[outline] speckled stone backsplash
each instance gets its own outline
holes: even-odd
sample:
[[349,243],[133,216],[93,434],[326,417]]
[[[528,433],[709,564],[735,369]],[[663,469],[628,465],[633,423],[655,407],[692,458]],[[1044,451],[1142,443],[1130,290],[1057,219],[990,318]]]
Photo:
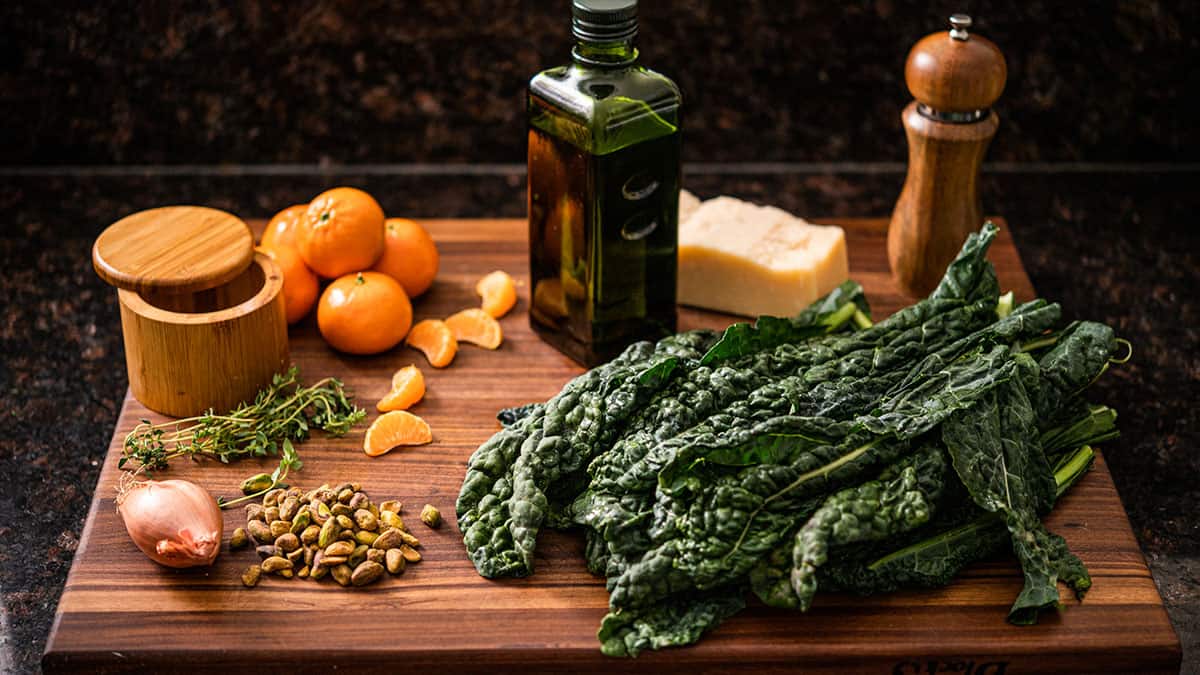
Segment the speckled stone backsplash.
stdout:
[[[537,70],[567,61],[570,45],[568,0],[523,0],[280,2],[247,0],[240,2],[4,2],[0,15],[7,36],[0,43],[0,144],[4,164],[189,163],[518,162],[524,159],[524,84]],[[1184,54],[1196,52],[1200,3],[1159,1],[857,0],[842,2],[747,0],[657,0],[643,2],[639,41],[643,63],[676,78],[687,98],[685,159],[692,161],[904,161],[905,149],[898,114],[910,98],[903,84],[903,63],[909,47],[924,34],[941,29],[952,11],[973,15],[977,30],[997,42],[1009,59],[1009,84],[997,107],[1003,123],[989,157],[1001,161],[1102,161],[1191,160],[1200,132],[1184,94],[1200,87],[1198,69],[1186,66]]]

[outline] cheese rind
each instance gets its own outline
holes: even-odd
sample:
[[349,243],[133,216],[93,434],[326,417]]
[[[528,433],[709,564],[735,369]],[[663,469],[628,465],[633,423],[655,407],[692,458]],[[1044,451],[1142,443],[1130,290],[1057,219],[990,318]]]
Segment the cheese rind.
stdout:
[[794,315],[848,278],[848,263],[844,232],[840,227],[813,225],[776,207],[755,205],[728,197],[718,197],[701,203],[679,226],[678,303],[735,314],[751,316],[763,315],[788,316]]

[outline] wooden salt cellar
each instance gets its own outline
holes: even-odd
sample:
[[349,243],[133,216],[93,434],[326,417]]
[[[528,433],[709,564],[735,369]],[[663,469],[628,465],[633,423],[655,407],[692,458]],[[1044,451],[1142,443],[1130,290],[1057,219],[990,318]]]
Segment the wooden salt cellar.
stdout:
[[93,262],[98,275],[118,289],[130,390],[150,410],[177,417],[195,416],[211,408],[220,413],[254,397],[289,361],[281,272],[270,258],[255,251],[251,229],[237,217],[219,210],[193,206],[171,206],[134,213],[108,227],[93,244]]
[[908,174],[890,222],[887,250],[892,272],[901,290],[912,296],[924,296],[933,290],[969,233],[978,230],[983,222],[982,204],[977,187],[979,170],[987,148],[998,127],[998,116],[990,109],[1004,89],[1007,73],[1005,59],[995,44],[983,37],[968,33],[971,17],[957,14],[950,17],[951,31],[931,34],[919,41],[908,55],[905,70],[906,83],[915,100],[901,113],[909,148]]

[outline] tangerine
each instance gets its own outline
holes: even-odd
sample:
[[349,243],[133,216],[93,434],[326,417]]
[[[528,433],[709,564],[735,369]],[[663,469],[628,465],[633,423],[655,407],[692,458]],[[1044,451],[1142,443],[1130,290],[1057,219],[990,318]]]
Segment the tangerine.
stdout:
[[368,271],[340,276],[326,288],[319,301],[317,317],[320,331],[325,340],[337,350],[353,354],[373,354],[385,351],[396,345],[408,334],[412,321],[412,311],[410,302],[402,287],[394,280],[382,273]]
[[492,317],[499,318],[505,315],[515,304],[517,299],[515,285],[512,277],[503,271],[498,270],[490,273],[479,280],[476,285],[476,293],[482,297],[482,310]]
[[297,226],[307,212],[308,204],[298,204],[287,207],[275,214],[267,224],[261,239],[261,246],[265,248],[274,248],[279,245],[298,246],[297,236]]
[[377,404],[377,409],[381,412],[405,410],[419,402],[423,397],[426,391],[423,373],[413,365],[409,365],[396,371],[393,375],[391,389]]
[[338,187],[322,193],[313,199],[296,229],[299,252],[308,266],[319,275],[326,278],[334,278],[357,271],[371,269],[384,250],[384,213],[377,201],[369,194],[356,188]]
[[294,246],[281,243],[276,239],[275,245],[269,248],[264,245],[261,249],[276,262],[283,276],[282,292],[284,296],[286,320],[288,324],[293,324],[304,318],[312,308],[318,297],[319,287],[317,276],[306,266]]
[[428,424],[421,418],[406,411],[389,411],[377,418],[369,427],[364,438],[364,452],[369,456],[379,456],[399,446],[421,445],[432,442],[432,433]]
[[433,239],[423,227],[414,221],[403,218],[390,218],[385,221],[385,242],[383,252],[372,269],[390,275],[402,285],[410,297],[415,297],[427,291],[435,279],[439,264],[439,254]]
[[502,341],[502,331],[500,325],[493,316],[479,308],[470,308],[461,311],[445,319],[445,323],[450,329],[456,341],[465,341],[487,349],[497,349]]
[[419,322],[413,326],[407,337],[407,345],[423,352],[430,364],[440,369],[450,364],[457,352],[457,341],[449,327],[442,321],[434,319],[428,319]]

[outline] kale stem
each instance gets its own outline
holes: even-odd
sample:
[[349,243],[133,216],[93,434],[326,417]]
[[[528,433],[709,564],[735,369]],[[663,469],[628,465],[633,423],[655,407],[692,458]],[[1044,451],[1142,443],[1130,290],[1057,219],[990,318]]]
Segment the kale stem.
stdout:
[[856,308],[853,317],[853,321],[858,328],[864,330],[872,327],[874,324],[870,318],[860,310]]

